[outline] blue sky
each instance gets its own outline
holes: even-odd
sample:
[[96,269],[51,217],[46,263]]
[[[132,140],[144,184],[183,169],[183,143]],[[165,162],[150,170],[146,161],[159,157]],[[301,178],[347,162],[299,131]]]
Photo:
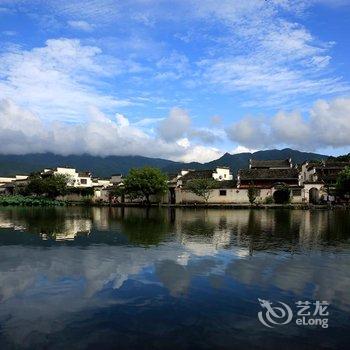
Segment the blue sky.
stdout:
[[141,155],[188,161],[205,161],[217,158],[226,151],[232,153],[251,150],[288,147],[331,154],[350,152],[350,36],[350,0],[248,0],[244,1],[184,0],[163,1],[159,0],[82,0],[0,0],[0,125],[1,152],[17,154],[49,151],[62,154]]

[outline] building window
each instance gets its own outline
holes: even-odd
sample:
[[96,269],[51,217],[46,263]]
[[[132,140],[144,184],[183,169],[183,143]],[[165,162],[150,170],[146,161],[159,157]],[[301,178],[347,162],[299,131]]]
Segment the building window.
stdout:
[[224,178],[226,178],[226,174],[224,174]]
[[86,186],[87,182],[87,179],[81,179],[81,184],[85,184]]
[[219,195],[222,196],[226,196],[227,195],[227,191],[225,190],[219,190]]

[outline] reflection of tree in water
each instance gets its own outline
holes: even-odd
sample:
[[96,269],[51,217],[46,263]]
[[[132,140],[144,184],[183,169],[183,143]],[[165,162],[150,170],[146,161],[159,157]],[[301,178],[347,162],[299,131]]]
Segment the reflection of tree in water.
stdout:
[[[250,252],[264,250],[280,250],[293,251],[297,249],[311,249],[317,245],[335,245],[339,242],[344,242],[349,238],[350,230],[350,210],[327,210],[323,211],[279,210],[200,210],[192,211],[179,209],[147,208],[132,208],[44,207],[7,207],[0,210],[0,222],[3,228],[17,227],[16,232],[8,231],[8,238],[3,237],[5,233],[2,229],[2,242],[12,242],[20,233],[19,229],[24,228],[27,232],[25,240],[36,240],[34,233],[40,238],[39,234],[44,236],[48,239],[74,239],[78,237],[78,243],[86,243],[103,242],[113,244],[118,244],[127,240],[131,243],[148,245],[157,244],[164,240],[177,238],[192,242],[216,244],[220,240],[219,248],[232,246],[248,248]],[[84,235],[92,229],[89,238]],[[170,233],[177,233],[179,236],[170,236]],[[77,236],[80,232],[84,234]]]
[[338,242],[343,242],[348,240],[350,232],[350,210],[326,210],[324,211],[310,211],[305,214],[305,221],[304,226],[301,232],[303,242],[314,245],[314,244],[333,245]]
[[290,250],[293,249],[296,243],[299,232],[300,220],[293,221],[291,218],[292,211],[288,210],[274,210],[270,211],[262,210],[257,210],[251,209],[249,213],[246,229],[242,231],[243,235],[240,239],[242,244],[248,247],[251,255],[256,250],[265,250],[279,248]]
[[237,238],[237,244],[248,247],[251,254],[255,251],[280,249],[279,250],[293,251],[303,249],[311,249],[316,245],[335,245],[339,242],[343,242],[349,238],[350,230],[349,211],[344,210],[326,211],[303,211],[295,210],[278,209],[274,210],[250,210],[246,225],[241,231],[241,235]]
[[120,223],[122,233],[126,235],[130,243],[150,245],[159,244],[169,232],[171,229],[171,224],[168,219],[168,214],[166,211],[159,209],[142,209],[132,210],[136,208],[128,208],[119,212],[120,218],[115,217]]
[[204,218],[203,219],[199,218],[189,222],[183,222],[181,226],[181,229],[182,233],[189,235],[198,236],[213,236],[217,227],[216,223],[211,222]]

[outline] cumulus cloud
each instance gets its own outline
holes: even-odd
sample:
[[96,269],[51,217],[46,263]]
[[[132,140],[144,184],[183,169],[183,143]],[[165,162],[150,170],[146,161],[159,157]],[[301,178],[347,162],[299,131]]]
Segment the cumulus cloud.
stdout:
[[165,140],[172,141],[179,139],[184,136],[189,129],[191,123],[191,119],[186,111],[180,108],[173,108],[170,112],[169,116],[160,122],[158,130],[160,137]]
[[230,153],[232,154],[247,153],[253,153],[257,151],[257,149],[250,149],[246,147],[239,145],[237,147],[233,149]]
[[227,129],[227,135],[231,140],[249,148],[253,148],[268,147],[278,145],[285,145],[301,147],[305,149],[313,149],[329,147],[335,148],[346,147],[350,147],[350,98],[338,98],[330,101],[322,100],[318,100],[309,111],[309,117],[305,118],[298,112],[287,113],[285,112],[280,112],[270,119],[247,117],[242,119]]
[[269,136],[262,119],[260,118],[247,117],[240,120],[229,127],[228,127],[226,131],[228,136],[231,140],[249,148],[262,148],[266,146],[270,141]]
[[204,143],[205,144],[212,144],[220,140],[225,136],[225,134],[221,129],[217,128],[214,129],[204,128],[200,128],[192,129],[189,133],[190,137],[196,139],[197,139]]
[[208,147],[201,145],[193,145],[188,138],[184,138],[177,141],[177,144],[182,147],[186,150],[185,154],[181,157],[181,160],[186,162],[190,162],[194,161],[199,162],[206,162],[209,160],[213,160],[218,158],[222,156],[223,152],[220,150],[214,147]]
[[[181,142],[175,142],[176,139],[166,140],[147,133],[136,124],[132,124],[126,116],[117,113],[112,119],[95,107],[90,107],[86,121],[79,123],[69,123],[62,121],[45,122],[39,116],[27,109],[22,108],[12,101],[5,99],[0,102],[0,133],[1,147],[0,154],[23,154],[39,152],[51,152],[64,155],[88,153],[94,155],[104,156],[111,155],[142,155],[152,157],[162,157],[182,161],[207,161],[215,159],[221,152],[213,148],[192,144],[189,140]],[[176,108],[171,111],[169,117],[172,121],[174,117],[180,115],[180,125],[184,115]],[[185,120],[190,117],[186,113]]]

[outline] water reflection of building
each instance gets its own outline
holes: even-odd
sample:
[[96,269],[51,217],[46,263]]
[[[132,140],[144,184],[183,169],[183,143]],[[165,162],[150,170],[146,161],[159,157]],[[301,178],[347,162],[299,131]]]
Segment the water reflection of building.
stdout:
[[69,240],[73,240],[80,235],[88,235],[92,229],[92,221],[90,217],[85,217],[81,209],[79,208],[71,208],[67,210],[63,208],[27,208],[23,209],[15,208],[8,208],[8,209],[0,211],[0,228],[5,229],[12,229],[18,231],[27,231],[33,234],[38,234],[43,240],[53,239],[58,241]]
[[241,210],[217,209],[213,210],[171,209],[162,209],[154,208],[147,210],[136,208],[89,208],[73,207],[71,208],[49,208],[45,209],[35,208],[25,209],[9,208],[0,212],[0,228],[24,230],[34,233],[40,234],[43,239],[68,240],[73,240],[82,234],[87,235],[93,230],[110,232],[114,235],[120,235],[133,244],[157,245],[165,240],[174,239],[188,248],[191,252],[200,256],[214,254],[219,250],[239,247],[243,256],[247,250],[251,255],[254,251],[270,249],[284,249],[293,250],[319,243],[339,234],[335,220],[342,221],[343,211],[311,211],[289,210]]
[[[92,228],[92,224],[91,220],[74,218],[75,219],[66,219],[63,224],[59,231],[55,231],[50,233],[50,237],[58,241],[73,241],[77,236],[82,235],[88,236]],[[48,239],[48,235],[45,233],[40,233],[41,237],[44,239]]]

